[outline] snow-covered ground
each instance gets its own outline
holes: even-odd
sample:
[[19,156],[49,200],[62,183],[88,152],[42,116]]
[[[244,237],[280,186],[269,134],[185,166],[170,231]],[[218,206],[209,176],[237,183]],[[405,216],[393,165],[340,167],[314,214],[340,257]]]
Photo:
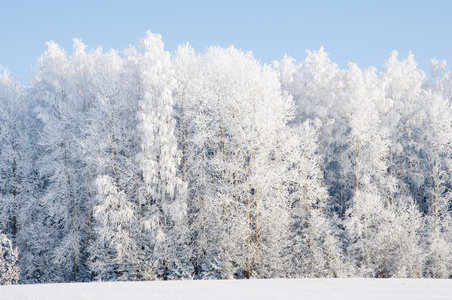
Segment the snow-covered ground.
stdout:
[[190,299],[248,299],[305,299],[314,300],[318,299],[379,300],[405,299],[414,300],[452,299],[452,280],[412,279],[277,279],[273,280],[243,280],[211,281],[183,281],[151,282],[118,282],[59,284],[0,286],[0,300],[38,299],[49,300],[56,300],[109,299],[133,300],[142,299]]

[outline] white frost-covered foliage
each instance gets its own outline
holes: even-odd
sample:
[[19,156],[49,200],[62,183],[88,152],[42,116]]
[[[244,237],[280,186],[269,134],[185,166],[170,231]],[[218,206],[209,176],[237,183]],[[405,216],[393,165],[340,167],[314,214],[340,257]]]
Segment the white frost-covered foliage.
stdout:
[[289,97],[280,91],[278,78],[272,68],[261,66],[251,55],[233,48],[210,47],[201,58],[196,56],[188,45],[179,49],[175,58],[175,69],[178,82],[176,97],[177,101],[179,136],[183,152],[182,170],[189,179],[189,221],[192,237],[191,248],[194,258],[195,276],[199,278],[262,277],[280,276],[285,272],[286,264],[285,250],[287,241],[289,215],[287,197],[287,189],[284,185],[286,164],[282,150],[288,136],[285,125],[291,106]]
[[[139,44],[144,53],[139,57],[140,65],[143,69],[141,78],[143,87],[143,97],[139,103],[139,109],[137,113],[138,125],[137,129],[140,136],[141,148],[137,158],[143,179],[142,194],[140,198],[142,226],[145,236],[141,242],[144,243],[143,247],[149,249],[145,259],[151,261],[158,271],[156,275],[164,279],[174,276],[172,268],[179,268],[177,247],[184,247],[184,236],[178,231],[183,230],[186,211],[185,194],[186,185],[180,177],[178,169],[180,158],[180,153],[175,133],[176,119],[174,118],[172,92],[175,82],[169,53],[165,51],[160,35],[148,32],[146,37],[140,39]],[[177,274],[181,271],[174,270]],[[177,240],[172,239],[177,236]]]
[[40,192],[37,200],[42,210],[39,215],[41,219],[36,222],[45,229],[46,243],[53,245],[37,251],[43,254],[43,263],[49,265],[44,270],[40,270],[40,263],[35,263],[36,269],[29,271],[42,273],[43,281],[54,280],[70,280],[77,281],[79,273],[84,273],[87,255],[86,250],[86,241],[87,187],[88,182],[85,177],[85,165],[83,164],[80,144],[83,115],[82,97],[78,97],[79,88],[75,85],[77,72],[72,60],[67,58],[65,51],[54,42],[50,42],[46,51],[38,61],[38,68],[30,86],[33,98],[38,104],[35,111],[41,127],[39,140],[37,145],[40,151],[37,161],[38,176],[46,183]]
[[451,204],[452,176],[452,78],[445,62],[432,60],[432,81],[418,68],[412,53],[400,61],[397,51],[392,52],[379,71],[373,67],[363,71],[353,62],[344,71],[331,61],[326,50],[307,51],[307,56],[299,65],[289,55],[271,65],[262,65],[251,53],[233,48],[210,47],[199,54],[188,44],[179,47],[173,55],[165,51],[161,36],[148,32],[137,44],[122,51],[87,48],[80,40],[74,38],[74,49],[70,55],[53,41],[38,61],[26,89],[4,69],[0,70],[0,228],[1,236],[0,276],[5,283],[25,283],[86,281],[308,277],[419,277],[450,278],[452,274]]
[[[328,219],[325,211],[328,195],[320,168],[322,157],[318,149],[318,131],[306,121],[302,124],[292,129],[292,151],[287,158],[292,164],[289,171],[291,192],[290,196],[292,204],[291,210],[290,251],[291,264],[290,275],[296,277],[337,277],[346,276],[347,272],[337,234],[333,227],[332,220]],[[286,143],[287,148],[290,143]]]
[[386,206],[380,195],[360,191],[355,194],[353,207],[347,213],[351,216],[345,221],[348,243],[347,254],[358,276],[386,278],[393,277],[421,277],[422,275],[425,258],[421,244],[421,231],[422,221],[416,207],[408,206],[397,211]]
[[4,285],[15,284],[18,282],[19,278],[18,251],[17,248],[14,248],[10,239],[4,234],[0,232],[0,285]]
[[128,273],[133,272],[133,268],[136,263],[136,247],[131,232],[131,226],[133,226],[133,209],[128,201],[124,192],[119,190],[114,184],[112,178],[107,175],[96,178],[97,194],[97,199],[96,204],[93,209],[93,229],[94,241],[90,248],[91,258],[90,267],[96,280],[116,280],[121,279],[126,280],[132,277]]
[[[35,127],[36,123],[31,113],[30,102],[21,83],[12,77],[8,71],[0,66],[0,142],[1,146],[0,153],[0,183],[1,196],[0,205],[0,230],[10,237],[13,244],[21,253],[19,265],[33,266],[34,256],[31,252],[34,239],[38,233],[35,230],[35,225],[30,216],[35,215],[36,201],[34,192],[39,188],[35,186],[35,167],[33,162],[35,158],[37,136]],[[28,268],[21,268],[22,278],[26,277]]]

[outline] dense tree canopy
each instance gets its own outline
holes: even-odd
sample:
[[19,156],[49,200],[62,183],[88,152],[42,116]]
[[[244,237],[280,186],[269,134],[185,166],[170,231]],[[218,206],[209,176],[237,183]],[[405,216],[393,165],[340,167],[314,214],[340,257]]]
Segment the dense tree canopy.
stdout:
[[452,276],[452,176],[452,77],[446,70],[446,63],[432,60],[432,80],[417,68],[413,53],[400,61],[394,50],[379,72],[374,68],[362,70],[352,62],[345,71],[332,62],[324,49],[308,51],[306,59],[299,64],[287,56],[271,65],[263,65],[249,53],[233,48],[211,47],[199,54],[189,45],[180,46],[174,54],[166,52],[160,35],[147,32],[136,48],[132,46],[121,52],[99,48],[90,50],[76,38],[71,55],[52,41],[37,63],[27,88],[2,68],[0,76],[0,284],[105,280],[140,280],[307,277],[435,277],[448,278]]

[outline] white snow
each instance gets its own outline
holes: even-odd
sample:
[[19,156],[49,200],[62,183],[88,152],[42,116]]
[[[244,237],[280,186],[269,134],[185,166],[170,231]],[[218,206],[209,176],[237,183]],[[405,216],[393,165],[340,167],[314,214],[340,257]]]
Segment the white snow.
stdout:
[[452,299],[452,280],[442,279],[272,279],[262,280],[168,281],[140,282],[102,282],[59,284],[25,285],[0,286],[0,300],[17,300],[30,299],[57,300],[106,299],[110,300],[119,299],[124,300],[131,299],[135,300],[144,299],[184,299],[191,300],[214,299],[218,300],[225,299],[285,299],[305,299],[314,300],[318,299],[377,300],[389,300],[398,299],[421,300]]

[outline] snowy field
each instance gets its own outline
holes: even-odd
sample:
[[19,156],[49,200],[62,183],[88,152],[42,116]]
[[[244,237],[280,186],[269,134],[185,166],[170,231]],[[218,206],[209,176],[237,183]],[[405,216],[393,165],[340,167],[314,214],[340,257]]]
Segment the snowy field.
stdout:
[[210,281],[124,282],[106,283],[47,284],[36,285],[0,286],[0,300],[13,300],[31,299],[56,300],[109,299],[133,300],[142,299],[190,299],[260,299],[299,299],[314,300],[318,299],[377,300],[407,299],[414,300],[452,299],[452,280],[411,279],[276,279],[274,280],[244,280]]

